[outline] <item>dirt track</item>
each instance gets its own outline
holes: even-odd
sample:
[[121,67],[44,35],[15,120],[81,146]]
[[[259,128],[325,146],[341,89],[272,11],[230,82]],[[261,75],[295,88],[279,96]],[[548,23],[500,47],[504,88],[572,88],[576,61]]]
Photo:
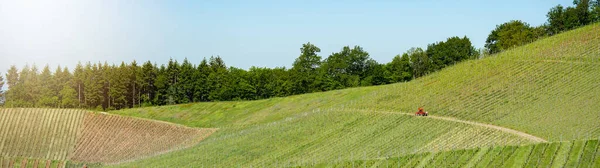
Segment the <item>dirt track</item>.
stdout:
[[[451,117],[446,117],[429,115],[427,118],[456,122],[485,127],[498,130],[504,132],[516,135],[524,138],[529,139],[535,142],[548,142],[548,141],[542,138],[523,132],[503,127],[490,124],[476,122],[464,120],[459,119]],[[379,113],[392,114],[397,114],[414,116],[414,114],[410,113],[399,112],[381,111],[372,111],[362,110],[358,110],[356,111],[371,112]]]

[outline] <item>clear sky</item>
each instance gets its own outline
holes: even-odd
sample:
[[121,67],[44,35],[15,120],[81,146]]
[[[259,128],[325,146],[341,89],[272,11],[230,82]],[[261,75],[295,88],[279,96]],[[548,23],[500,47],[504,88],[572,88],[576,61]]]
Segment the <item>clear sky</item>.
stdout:
[[488,34],[496,25],[510,20],[519,19],[536,26],[546,22],[546,13],[552,7],[559,4],[570,6],[573,0],[509,0],[499,1],[465,0],[446,1],[436,0],[353,0],[345,1],[314,0],[294,1],[268,0],[239,1],[213,0],[182,1],[178,0],[154,1],[150,0],[0,0],[0,72],[4,75],[11,64],[20,68],[27,64],[35,64],[40,69],[48,63],[53,71],[57,65],[67,66],[72,69],[77,62],[106,62],[118,64],[122,61],[130,62],[135,59],[139,62],[148,60],[160,64],[166,63],[170,57],[181,61],[186,57],[196,65],[204,57],[220,55],[227,65],[246,69],[252,66],[269,67],[289,67],[300,53],[299,49],[303,43],[310,42],[321,48],[323,58],[347,45],[360,45],[376,60],[381,63],[390,62],[395,55],[400,54],[412,47],[424,47],[428,44],[454,36],[468,36],[477,48],[482,47]]

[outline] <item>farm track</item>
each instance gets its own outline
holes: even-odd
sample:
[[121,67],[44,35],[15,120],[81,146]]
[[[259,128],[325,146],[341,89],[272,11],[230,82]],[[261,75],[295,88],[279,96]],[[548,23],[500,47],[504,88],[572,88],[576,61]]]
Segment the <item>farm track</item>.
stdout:
[[[493,129],[512,134],[525,138],[538,143],[543,142],[548,142],[548,141],[542,138],[523,132],[508,128],[490,124],[482,123],[471,121],[463,120],[451,117],[447,117],[430,115],[426,117],[439,120],[443,120],[462,123],[466,124],[479,126]],[[410,113],[402,112],[380,111],[373,111],[357,109],[354,110],[350,109],[346,109],[343,111],[353,111],[370,112],[386,114],[397,114],[414,116],[414,114]]]

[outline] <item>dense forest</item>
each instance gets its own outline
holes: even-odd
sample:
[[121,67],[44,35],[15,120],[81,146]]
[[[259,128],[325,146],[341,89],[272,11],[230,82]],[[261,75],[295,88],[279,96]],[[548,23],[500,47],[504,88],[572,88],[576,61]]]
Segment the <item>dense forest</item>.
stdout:
[[412,48],[403,54],[395,56],[391,62],[382,64],[370,58],[369,53],[359,46],[347,46],[325,58],[319,56],[320,48],[310,43],[303,44],[300,50],[300,56],[295,59],[291,68],[280,67],[272,68],[251,67],[247,70],[234,67],[228,67],[220,56],[206,58],[196,65],[186,59],[181,62],[172,59],[166,64],[159,65],[148,61],[141,63],[134,61],[130,63],[123,62],[118,65],[103,63],[79,63],[72,71],[68,68],[59,66],[53,70],[47,65],[40,70],[34,65],[27,65],[19,70],[16,66],[11,66],[4,79],[0,74],[0,87],[6,83],[9,89],[0,95],[0,103],[7,107],[36,107],[83,108],[107,110],[157,105],[164,105],[196,102],[242,100],[254,100],[362,86],[380,85],[408,81],[431,73],[465,60],[480,58],[548,36],[600,21],[600,1],[575,0],[573,7],[563,7],[559,5],[551,9],[547,14],[548,21],[544,25],[533,27],[523,21],[515,20],[498,25],[488,36],[484,49],[476,50],[468,37],[451,37],[446,40],[430,44],[425,48]]

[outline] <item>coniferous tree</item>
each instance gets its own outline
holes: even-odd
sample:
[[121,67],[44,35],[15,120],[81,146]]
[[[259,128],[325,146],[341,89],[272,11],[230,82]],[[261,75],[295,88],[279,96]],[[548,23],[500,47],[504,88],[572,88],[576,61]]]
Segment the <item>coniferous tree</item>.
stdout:
[[153,99],[154,103],[152,104],[163,105],[167,104],[167,103],[169,83],[169,80],[167,71],[165,66],[161,65],[157,72],[157,76],[155,81],[156,91],[156,95]]
[[85,89],[84,82],[86,79],[86,74],[82,64],[80,63],[82,62],[78,62],[73,73],[74,77],[73,87],[76,89],[78,102],[78,107],[84,107],[85,105]]
[[228,100],[229,95],[228,91],[230,89],[228,85],[229,80],[227,74],[228,76],[228,71],[224,62],[219,56],[215,57],[211,57],[209,61],[211,72],[208,77],[208,82],[210,87],[209,90],[209,95],[208,97],[210,101],[221,101]]
[[183,62],[180,67],[180,75],[178,76],[179,86],[178,90],[180,95],[181,95],[179,101],[178,99],[178,103],[185,103],[194,102],[194,97],[195,81],[197,80],[195,75],[196,71],[195,67],[185,58]]
[[54,92],[53,88],[50,88],[56,85],[55,80],[54,82],[53,76],[48,65],[46,65],[39,76],[38,89],[39,87],[39,97],[36,103],[37,108],[38,107],[57,107],[58,103],[58,94]]
[[211,72],[210,66],[208,64],[207,60],[204,58],[201,62],[197,67],[197,69],[194,75],[195,75],[194,90],[194,100],[197,101],[203,101],[201,102],[209,101],[208,97],[210,90],[208,79]]
[[103,92],[103,83],[102,74],[100,66],[96,63],[92,64],[88,62],[86,65],[85,72],[84,90],[84,94],[86,95],[84,100],[86,107],[91,108],[98,109],[102,107],[101,104],[102,104],[103,96],[102,98]]
[[142,78],[141,76],[142,82],[140,83],[141,91],[141,101],[145,103],[153,104],[152,99],[154,98],[156,90],[155,83],[155,82],[157,75],[157,69],[149,60],[142,65],[142,72],[141,70]]

